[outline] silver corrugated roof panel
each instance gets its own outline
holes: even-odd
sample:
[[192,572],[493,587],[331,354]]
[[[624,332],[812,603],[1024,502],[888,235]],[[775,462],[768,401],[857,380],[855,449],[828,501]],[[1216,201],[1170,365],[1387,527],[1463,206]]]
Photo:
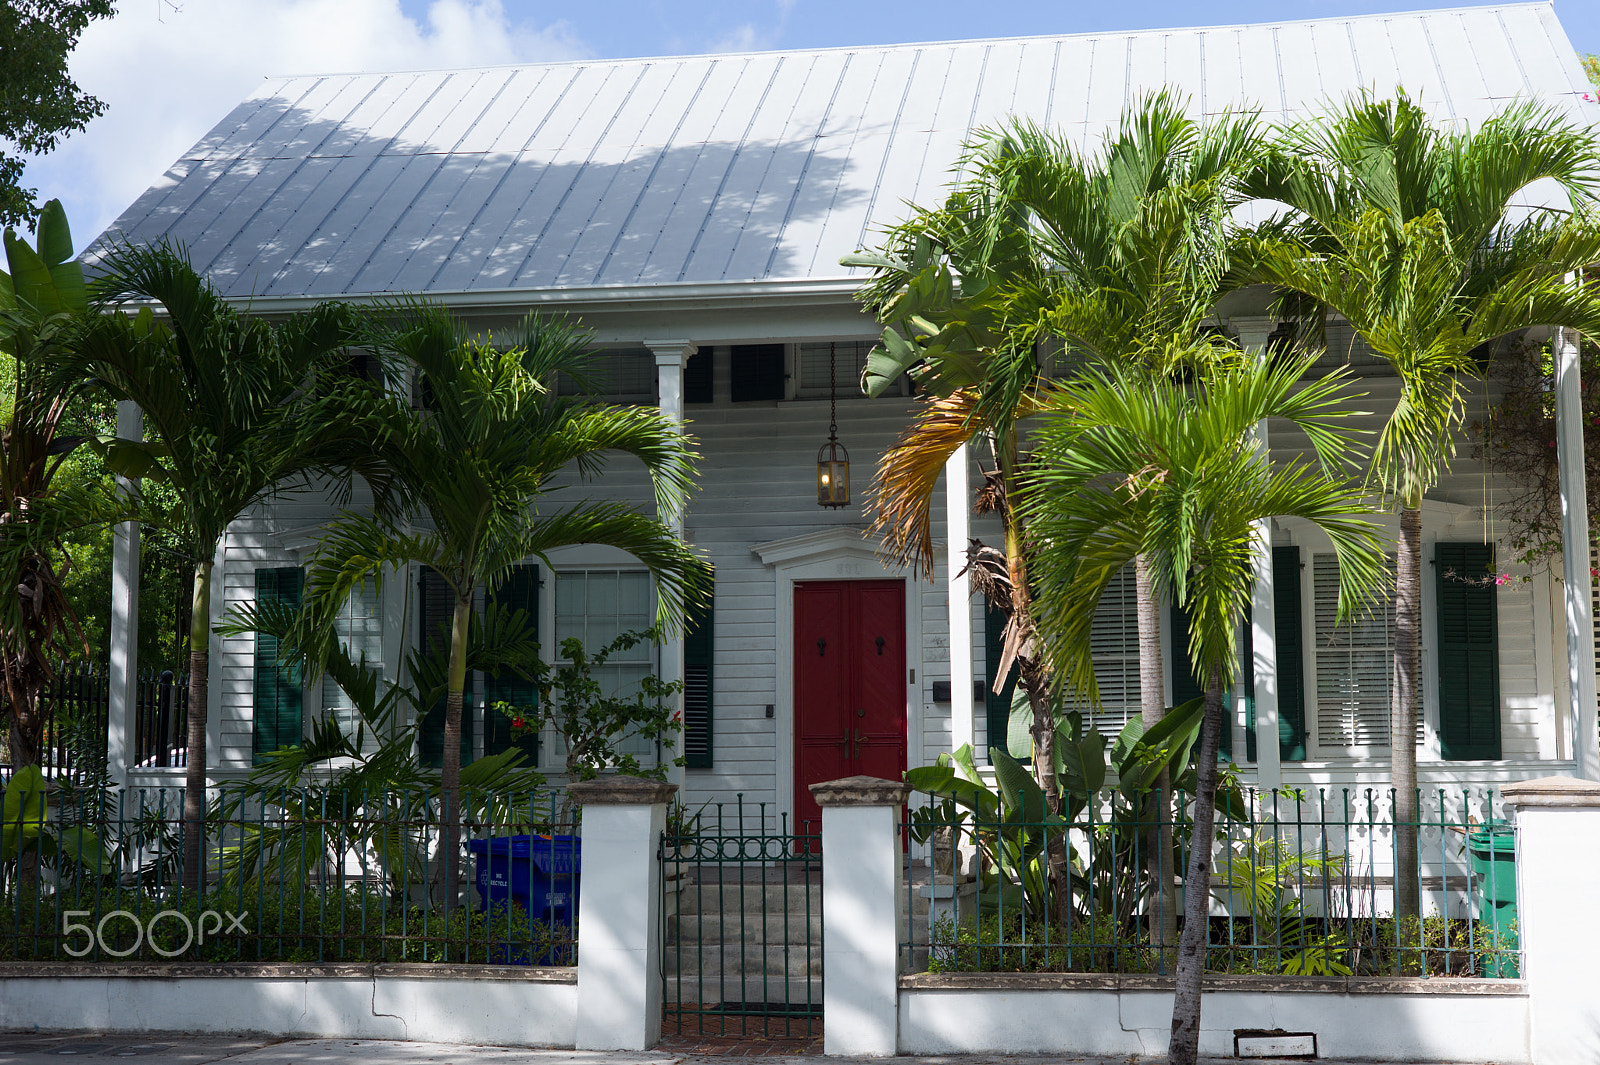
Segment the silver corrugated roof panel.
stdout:
[[170,238],[229,296],[301,296],[514,290],[834,278],[846,275],[837,260],[905,213],[905,203],[937,201],[970,131],[1020,114],[1059,128],[1083,145],[1095,142],[1140,94],[1171,84],[1201,113],[1255,104],[1269,120],[1318,108],[1355,88],[1405,86],[1441,119],[1475,125],[1512,97],[1540,97],[1594,122],[1600,107],[1581,98],[1590,88],[1549,2],[1263,25],[445,71],[277,78],[237,107],[120,217],[112,231],[136,242]]

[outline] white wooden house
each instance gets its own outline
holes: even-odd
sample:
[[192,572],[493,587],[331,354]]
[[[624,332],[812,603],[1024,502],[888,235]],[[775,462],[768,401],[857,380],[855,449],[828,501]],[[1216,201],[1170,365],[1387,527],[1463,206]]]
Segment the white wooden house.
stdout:
[[[983,687],[992,653],[980,604],[942,562],[932,583],[884,566],[867,538],[864,500],[877,457],[907,423],[910,396],[862,399],[852,386],[877,329],[851,299],[861,279],[837,264],[913,203],[938,202],[971,130],[1025,114],[1091,145],[1143,91],[1175,85],[1200,113],[1256,104],[1268,121],[1305,114],[1354,89],[1406,87],[1442,119],[1471,126],[1517,96],[1550,102],[1588,122],[1600,117],[1575,54],[1548,2],[1249,26],[436,71],[275,78],[238,106],[118,219],[111,236],[178,241],[225,295],[265,315],[327,299],[426,294],[491,329],[534,309],[580,315],[604,349],[611,396],[681,417],[703,452],[700,488],[682,519],[685,534],[715,565],[715,600],[702,641],[661,645],[629,668],[690,677],[687,800],[744,798],[797,818],[812,815],[805,783],[865,771],[888,777],[969,740],[985,751],[992,715]],[[1593,670],[1586,597],[1573,600],[1574,689],[1561,584],[1545,573],[1496,588],[1441,587],[1440,570],[1488,560],[1499,528],[1490,510],[1493,482],[1467,450],[1426,502],[1425,718],[1421,776],[1426,787],[1595,769]],[[1238,699],[1229,743],[1246,774],[1266,784],[1383,786],[1387,779],[1386,624],[1333,630],[1324,609],[1331,560],[1312,531],[1281,523],[1255,616],[1256,699]],[[526,573],[547,647],[568,634],[593,638],[646,622],[647,583],[634,560],[608,549],[571,549]],[[263,746],[284,742],[338,693],[312,686],[282,713],[255,704],[273,666],[244,638],[219,640],[212,657],[212,748],[218,779],[246,772]],[[236,523],[220,555],[217,613],[288,581],[330,513],[322,500],[300,496]],[[424,584],[413,573],[350,605],[348,638],[393,671],[428,614]],[[1101,723],[1116,727],[1138,704],[1131,581],[1114,587],[1102,612]],[[852,456],[852,504],[838,511],[817,506],[815,453],[828,434],[830,360],[837,359],[839,437]],[[997,530],[967,516],[980,455],[949,468],[935,534],[950,556]],[[1396,393],[1381,364],[1335,327],[1328,364],[1351,359],[1381,409]],[[641,473],[620,463],[588,491],[649,506]],[[1275,324],[1247,301],[1221,323],[1248,345],[1262,345]],[[1476,643],[1441,645],[1439,631],[1469,610],[1478,623]],[[1466,662],[1478,679],[1471,691],[1439,690]],[[132,771],[131,782],[154,783],[162,771]]]

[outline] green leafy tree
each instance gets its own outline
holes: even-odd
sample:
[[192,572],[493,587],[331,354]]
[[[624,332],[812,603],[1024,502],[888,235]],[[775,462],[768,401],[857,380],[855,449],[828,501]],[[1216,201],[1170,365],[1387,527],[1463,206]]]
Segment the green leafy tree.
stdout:
[[1552,210],[1523,211],[1519,194],[1534,182],[1552,178],[1579,204],[1600,184],[1600,147],[1594,136],[1553,111],[1530,104],[1514,104],[1467,134],[1436,128],[1420,105],[1402,93],[1389,100],[1354,98],[1330,115],[1286,129],[1251,183],[1251,192],[1291,208],[1245,243],[1252,275],[1310,299],[1318,310],[1339,313],[1400,378],[1400,399],[1381,431],[1371,461],[1371,479],[1400,514],[1400,531],[1394,589],[1396,619],[1390,740],[1395,805],[1397,914],[1419,915],[1416,742],[1421,672],[1422,501],[1452,459],[1465,410],[1466,382],[1479,375],[1479,357],[1495,340],[1536,326],[1570,326],[1593,338],[1600,336],[1600,302],[1566,281],[1568,272],[1600,260],[1600,229]]
[[83,640],[65,580],[73,563],[64,543],[69,537],[104,526],[115,506],[101,482],[60,476],[63,467],[82,441],[83,389],[80,382],[59,380],[54,367],[73,347],[88,306],[82,270],[73,260],[70,230],[60,202],[51,200],[38,217],[36,249],[6,229],[4,241],[10,274],[0,272],[0,349],[8,358],[4,433],[0,443],[0,571],[17,594],[0,595],[0,681],[8,713],[11,754],[16,765],[37,763],[43,723],[38,700],[55,676],[51,660],[66,655]]
[[360,334],[360,319],[349,306],[326,303],[276,324],[246,317],[228,305],[174,247],[118,246],[105,255],[94,293],[107,302],[130,300],[146,304],[136,313],[115,310],[90,318],[71,351],[56,363],[59,376],[94,379],[113,398],[135,402],[145,416],[145,441],[104,440],[97,443],[111,470],[126,476],[167,484],[178,501],[170,515],[172,538],[193,574],[190,636],[183,880],[187,891],[202,887],[207,757],[209,622],[215,553],[227,526],[250,508],[287,489],[321,478],[338,493],[350,488],[354,470],[362,470],[381,498],[383,479],[366,455],[367,436],[356,442],[351,403],[371,387],[349,376],[350,348]]
[[[1341,566],[1340,613],[1348,617],[1387,576],[1382,540],[1362,498],[1362,486],[1336,474],[1353,445],[1340,395],[1344,380],[1339,374],[1302,386],[1296,384],[1310,362],[1288,359],[1277,365],[1243,361],[1211,367],[1189,385],[1119,369],[1093,370],[1052,395],[1022,504],[1039,545],[1033,566],[1037,616],[1054,674],[1089,700],[1098,700],[1091,657],[1093,616],[1109,580],[1140,553],[1150,559],[1156,592],[1185,608],[1191,618],[1189,655],[1206,687],[1185,883],[1185,916],[1179,946],[1169,1063],[1194,1065],[1199,1031],[1200,983],[1205,959],[1223,694],[1238,673],[1237,632],[1255,583],[1255,523],[1276,516],[1296,516],[1315,523],[1330,537]],[[1309,436],[1324,466],[1293,462],[1276,468],[1254,439],[1254,427],[1265,418],[1287,418]]]
[[16,153],[38,155],[54,150],[64,133],[80,130],[106,109],[103,102],[83,92],[68,74],[67,59],[85,28],[93,21],[112,16],[115,0],[0,0],[0,223],[13,224],[30,221],[34,214],[34,191],[20,187],[25,161]]
[[692,486],[695,456],[686,438],[656,410],[608,406],[556,394],[555,379],[560,372],[585,380],[588,336],[563,321],[530,316],[503,342],[474,338],[460,321],[441,307],[418,305],[398,310],[399,321],[373,338],[374,348],[415,375],[416,402],[394,391],[378,398],[368,417],[373,454],[391,473],[407,507],[405,522],[355,515],[333,525],[308,564],[307,592],[316,617],[338,608],[359,582],[380,576],[385,567],[425,564],[439,574],[455,600],[448,638],[437,894],[447,910],[455,904],[459,850],[462,711],[465,699],[468,635],[476,597],[495,590],[522,559],[579,542],[610,545],[636,557],[655,577],[661,621],[680,625],[686,606],[702,595],[709,570],[664,523],[624,503],[577,499],[561,504],[562,474],[595,477],[605,469],[610,453],[630,455],[642,462],[650,477],[659,513],[679,512]]

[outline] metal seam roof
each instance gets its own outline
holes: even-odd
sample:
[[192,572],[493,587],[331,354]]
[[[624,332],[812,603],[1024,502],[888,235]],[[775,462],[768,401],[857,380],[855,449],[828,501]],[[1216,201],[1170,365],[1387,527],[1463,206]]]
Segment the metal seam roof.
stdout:
[[1313,110],[1352,90],[1403,85],[1443,121],[1476,125],[1513,96],[1545,99],[1586,122],[1600,121],[1600,104],[1581,98],[1590,88],[1550,2],[1235,26],[395,73],[292,76],[271,79],[229,114],[121,216],[106,237],[178,241],[227,296],[267,300],[427,292],[459,299],[472,293],[648,291],[651,286],[759,284],[848,277],[837,259],[904,215],[906,203],[937,199],[971,131],[1016,113],[1055,125],[1078,144],[1091,145],[1142,92],[1173,84],[1201,114],[1254,103],[1268,120]]

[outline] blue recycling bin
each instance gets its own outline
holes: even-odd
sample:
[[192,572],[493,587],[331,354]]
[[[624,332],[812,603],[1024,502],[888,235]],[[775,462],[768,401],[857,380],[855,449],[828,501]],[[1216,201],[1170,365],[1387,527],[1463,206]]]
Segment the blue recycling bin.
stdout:
[[[554,931],[564,928],[569,937],[574,923],[581,870],[580,838],[569,835],[515,835],[468,841],[467,845],[475,860],[475,880],[484,911],[492,912],[494,904],[509,902],[523,909],[530,921],[546,923]],[[563,960],[553,957],[555,949],[535,959],[515,944],[501,943],[499,960],[514,964],[551,964]]]

